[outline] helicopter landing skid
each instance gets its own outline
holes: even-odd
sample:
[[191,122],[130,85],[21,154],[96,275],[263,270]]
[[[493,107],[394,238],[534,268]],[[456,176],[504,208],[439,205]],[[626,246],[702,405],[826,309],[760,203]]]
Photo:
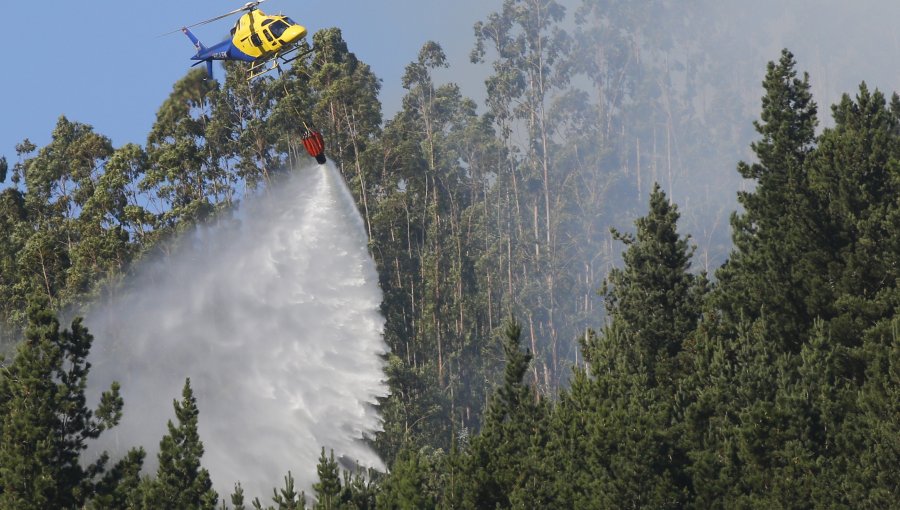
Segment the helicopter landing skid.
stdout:
[[[282,54],[277,54],[270,59],[252,64],[248,73],[248,81],[268,73],[277,69],[280,75],[282,71],[280,65],[289,63],[304,57],[312,53],[316,48],[311,48],[307,50],[291,56],[292,53],[300,52],[298,47]],[[273,63],[269,68],[264,68],[269,62]]]

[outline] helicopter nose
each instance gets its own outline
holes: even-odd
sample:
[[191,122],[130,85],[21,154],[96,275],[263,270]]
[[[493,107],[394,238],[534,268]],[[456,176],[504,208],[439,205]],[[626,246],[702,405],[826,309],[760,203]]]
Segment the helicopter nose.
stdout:
[[300,25],[291,25],[286,29],[282,35],[281,39],[286,43],[292,43],[301,39],[307,35],[307,31],[306,28]]

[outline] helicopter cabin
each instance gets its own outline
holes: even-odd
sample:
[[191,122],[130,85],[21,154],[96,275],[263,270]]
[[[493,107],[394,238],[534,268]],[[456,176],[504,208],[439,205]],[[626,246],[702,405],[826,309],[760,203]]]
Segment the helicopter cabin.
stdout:
[[241,51],[254,58],[265,57],[281,50],[292,46],[306,35],[306,29],[286,16],[268,16],[257,10],[242,15],[232,29],[232,39],[235,46]]

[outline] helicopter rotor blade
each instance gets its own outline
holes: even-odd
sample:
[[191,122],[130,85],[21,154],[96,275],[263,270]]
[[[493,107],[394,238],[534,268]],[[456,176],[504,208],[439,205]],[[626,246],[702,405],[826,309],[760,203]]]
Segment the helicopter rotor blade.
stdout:
[[248,2],[243,6],[224,14],[202,21],[180,28],[161,35],[163,36],[173,34],[179,32],[185,28],[191,28],[211,23],[243,11],[249,11],[253,10],[261,3],[265,2],[267,0],[256,0],[254,1]]

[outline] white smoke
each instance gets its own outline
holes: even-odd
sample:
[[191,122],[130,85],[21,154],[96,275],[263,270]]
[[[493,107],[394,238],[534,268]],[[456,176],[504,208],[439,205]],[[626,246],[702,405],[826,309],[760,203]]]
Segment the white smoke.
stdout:
[[143,445],[148,451],[146,470],[155,471],[157,449],[169,419],[174,420],[172,401],[180,398],[185,378],[190,377],[199,408],[199,430],[206,452],[201,463],[209,470],[217,491],[226,500],[238,480],[248,495],[266,501],[290,469],[301,488],[309,488],[316,479],[316,464],[322,447],[361,465],[384,469],[381,460],[360,439],[381,427],[380,418],[371,403],[386,393],[381,355],[387,350],[382,335],[384,320],[379,311],[382,297],[362,220],[339,172],[330,164],[300,170],[265,194],[247,199],[233,220],[194,232],[183,244],[191,246],[144,268],[132,291],[88,315],[85,322],[95,336],[90,380],[94,396],[114,379],[121,383],[125,406],[122,424],[105,433],[96,449],[108,449],[116,460],[131,446]]

